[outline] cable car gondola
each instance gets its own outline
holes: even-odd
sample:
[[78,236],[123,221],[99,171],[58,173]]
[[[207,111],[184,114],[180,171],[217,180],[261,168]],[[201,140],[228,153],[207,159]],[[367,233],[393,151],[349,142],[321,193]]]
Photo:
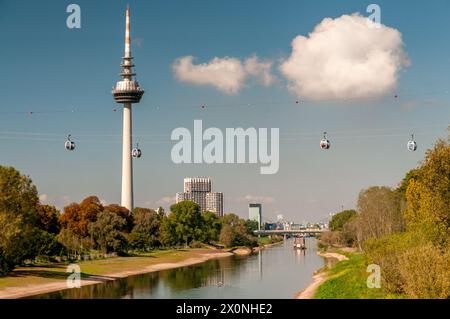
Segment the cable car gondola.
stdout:
[[413,152],[417,150],[417,144],[415,140],[414,139],[414,134],[411,135],[411,140],[407,142],[407,147],[409,151]]
[[70,139],[71,137],[71,135],[69,134],[65,143],[65,149],[69,151],[73,151],[75,148],[75,143]]
[[136,149],[135,147],[132,151],[132,157],[135,158],[140,158],[142,155],[142,153],[138,146],[138,144],[136,144]]
[[324,132],[324,136],[323,138],[320,142],[320,148],[324,150],[328,150],[330,147],[330,141],[327,139],[326,134],[328,133]]

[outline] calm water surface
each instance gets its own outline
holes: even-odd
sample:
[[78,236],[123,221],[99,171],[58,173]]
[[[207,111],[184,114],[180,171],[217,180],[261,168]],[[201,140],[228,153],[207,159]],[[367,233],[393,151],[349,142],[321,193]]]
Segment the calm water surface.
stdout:
[[315,239],[311,238],[306,241],[308,250],[304,251],[293,250],[293,239],[286,241],[282,244],[266,249],[258,253],[248,256],[234,256],[212,260],[207,262],[191,266],[129,277],[111,282],[87,286],[81,288],[46,294],[34,298],[161,298],[278,298],[292,298],[296,292],[307,286],[311,282],[313,272],[324,265],[324,260],[316,254],[317,248]]

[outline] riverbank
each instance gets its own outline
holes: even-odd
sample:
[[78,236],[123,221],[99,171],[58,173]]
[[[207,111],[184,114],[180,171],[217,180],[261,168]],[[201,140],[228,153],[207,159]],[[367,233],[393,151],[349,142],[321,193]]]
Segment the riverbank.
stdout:
[[[130,257],[120,257],[98,260],[78,262],[81,269],[81,285],[83,286],[101,283],[130,276],[187,266],[205,262],[211,259],[227,257],[234,254],[230,252],[210,249],[183,249],[179,250],[163,250]],[[67,289],[66,281],[68,274],[66,271],[67,264],[58,263],[39,266],[20,267],[15,270],[8,276],[4,277],[0,277],[0,299],[9,299],[27,297]]]
[[367,279],[370,274],[367,270],[368,262],[365,255],[361,253],[346,249],[333,249],[332,251],[320,252],[317,254],[327,259],[328,266],[323,268],[314,274],[312,283],[295,296],[296,299],[392,299],[405,298],[402,295],[389,293],[384,288],[367,288]]
[[[294,297],[296,299],[313,299],[320,285],[322,285],[328,278],[328,273],[325,267],[316,271],[313,275],[313,281],[305,288],[297,293]],[[344,260],[348,260],[347,256],[334,252],[319,252],[316,254],[328,260],[327,262],[331,262],[331,259],[335,259],[339,262]]]
[[284,242],[284,240],[282,239],[278,241],[265,244],[262,244],[259,246],[251,248],[247,247],[237,247],[230,250],[228,251],[231,252],[237,255],[250,255],[250,254],[258,252],[264,249],[272,247],[280,244]]

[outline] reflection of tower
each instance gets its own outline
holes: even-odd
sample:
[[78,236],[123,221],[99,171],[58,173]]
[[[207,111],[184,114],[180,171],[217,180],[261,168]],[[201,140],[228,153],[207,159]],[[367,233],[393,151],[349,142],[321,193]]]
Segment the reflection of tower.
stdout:
[[118,81],[112,91],[116,103],[123,104],[123,139],[122,162],[122,182],[121,205],[132,211],[133,209],[133,173],[131,149],[132,141],[132,103],[139,103],[144,93],[144,92],[140,87],[138,82],[133,79],[134,75],[132,68],[134,67],[130,46],[130,10],[127,6],[126,15],[125,50],[123,61],[121,65],[122,69],[122,80]]
[[217,270],[214,274],[208,275],[204,282],[202,286],[214,286],[221,287],[225,285],[225,271],[223,267],[221,266],[219,266]]
[[261,281],[263,277],[263,268],[262,257],[262,253],[261,249],[258,253],[258,265],[259,265],[258,267],[260,279]]

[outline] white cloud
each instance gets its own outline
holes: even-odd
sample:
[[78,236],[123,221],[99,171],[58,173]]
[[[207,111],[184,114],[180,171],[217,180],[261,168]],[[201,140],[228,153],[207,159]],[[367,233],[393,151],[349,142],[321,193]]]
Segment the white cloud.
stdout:
[[199,64],[193,64],[194,57],[190,56],[185,56],[175,60],[172,65],[172,69],[178,81],[194,84],[201,86],[205,85],[212,86],[221,91],[227,94],[236,94],[242,89],[248,76],[252,76],[258,79],[263,85],[267,86],[271,84],[273,80],[271,73],[272,62],[266,61],[260,61],[256,56],[252,56],[242,63],[240,59],[228,57],[220,58],[216,57],[207,63]]
[[259,82],[265,86],[270,86],[273,82],[273,77],[271,73],[272,63],[271,61],[263,61],[259,60],[257,56],[253,56],[245,60],[244,67],[246,71],[249,75],[253,76],[259,80]]
[[176,200],[175,196],[167,196],[163,197],[156,202],[157,204],[162,205],[174,204]]
[[260,196],[250,195],[246,195],[246,196],[238,198],[238,202],[248,202],[266,204],[271,204],[275,203],[275,199],[273,197],[267,196]]
[[176,77],[179,81],[191,83],[197,85],[208,85],[213,86],[222,91],[228,94],[236,94],[241,89],[244,84],[246,74],[241,62],[238,59],[229,57],[221,58],[216,57],[208,63],[193,65],[193,56],[186,56],[177,59],[173,64],[172,67]]
[[358,14],[344,15],[335,19],[327,18],[315,27],[314,31],[307,36],[297,36],[292,42],[292,51],[290,57],[282,62],[280,66],[280,72],[289,80],[289,89],[301,97],[318,100],[335,99],[366,98],[379,97],[391,92],[396,88],[400,69],[409,65],[409,60],[403,49],[402,34],[397,30],[383,25],[375,24],[368,19]]
[[65,206],[71,203],[71,197],[68,195],[55,196],[51,196],[47,194],[41,194],[40,196],[39,194],[39,199],[42,204],[55,205],[58,209],[62,210],[64,206]]

